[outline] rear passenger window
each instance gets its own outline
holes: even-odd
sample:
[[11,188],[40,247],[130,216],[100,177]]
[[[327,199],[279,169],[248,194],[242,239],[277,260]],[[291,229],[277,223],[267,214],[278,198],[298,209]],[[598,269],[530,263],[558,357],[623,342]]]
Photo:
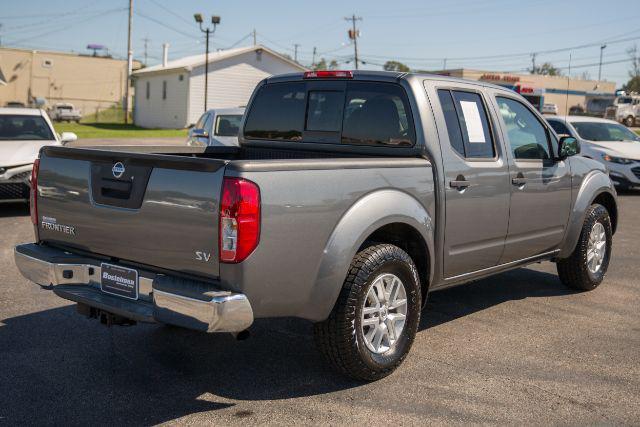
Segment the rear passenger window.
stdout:
[[245,137],[252,139],[264,139],[298,141],[302,140],[302,134],[305,121],[306,93],[304,83],[283,83],[281,84],[269,84],[262,87],[256,96],[247,118],[244,133]]
[[443,111],[452,148],[465,158],[495,158],[495,151],[487,114],[481,96],[473,92],[441,90],[438,93]]
[[348,84],[345,105],[342,132],[342,144],[383,145],[401,147],[413,146],[415,142],[415,136],[409,113],[409,106],[404,91],[400,86],[388,84],[352,83]]
[[453,99],[449,90],[438,90],[438,94],[444,115],[451,147],[463,157],[466,157],[464,147],[464,142]]

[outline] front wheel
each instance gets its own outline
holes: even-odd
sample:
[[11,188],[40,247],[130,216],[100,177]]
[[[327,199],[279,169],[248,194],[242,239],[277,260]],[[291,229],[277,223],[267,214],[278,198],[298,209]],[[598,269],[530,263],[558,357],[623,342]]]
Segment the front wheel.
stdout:
[[607,271],[611,255],[612,243],[612,230],[609,213],[602,205],[594,204],[589,207],[578,242],[574,251],[568,258],[559,260],[556,265],[561,282],[572,289],[581,290],[593,290],[602,282]]
[[317,345],[327,361],[338,371],[355,379],[371,381],[385,377],[395,370],[402,362],[408,353],[415,337],[420,319],[421,302],[420,285],[417,270],[413,261],[407,253],[398,247],[390,244],[380,244],[368,247],[357,254],[353,260],[337,301],[328,319],[315,325],[314,330]]

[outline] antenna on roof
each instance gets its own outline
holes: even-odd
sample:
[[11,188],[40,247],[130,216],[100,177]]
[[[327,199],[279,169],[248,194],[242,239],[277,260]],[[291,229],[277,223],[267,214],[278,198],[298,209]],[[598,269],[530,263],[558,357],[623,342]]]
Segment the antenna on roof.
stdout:
[[570,52],[569,57],[568,73],[567,78],[567,89],[566,93],[565,110],[565,117],[568,116],[568,110],[569,94],[570,82],[571,62],[572,56]]

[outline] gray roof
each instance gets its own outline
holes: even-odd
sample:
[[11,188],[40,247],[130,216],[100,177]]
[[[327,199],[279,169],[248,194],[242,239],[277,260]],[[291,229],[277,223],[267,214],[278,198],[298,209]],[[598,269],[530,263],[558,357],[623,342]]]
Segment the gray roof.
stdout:
[[[250,52],[260,50],[277,57],[283,61],[289,64],[294,68],[304,72],[306,68],[292,60],[262,45],[255,45],[255,46],[236,48],[211,52],[209,54],[209,64]],[[166,66],[160,64],[144,68],[133,72],[133,76],[144,75],[150,73],[181,69],[188,70],[205,64],[205,54],[199,54],[182,58],[168,62]]]

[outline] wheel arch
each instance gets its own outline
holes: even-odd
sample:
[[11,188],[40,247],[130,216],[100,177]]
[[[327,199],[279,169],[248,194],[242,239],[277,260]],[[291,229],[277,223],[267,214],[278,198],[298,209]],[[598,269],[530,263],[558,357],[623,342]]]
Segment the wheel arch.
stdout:
[[424,302],[426,302],[426,296],[428,292],[431,281],[430,275],[431,269],[431,256],[427,243],[418,230],[404,222],[393,222],[385,225],[379,228],[369,235],[358,249],[358,252],[373,244],[387,243],[397,246],[405,251],[412,259],[416,265],[420,281],[421,293]]
[[[322,321],[328,317],[337,299],[351,263],[357,252],[374,239],[390,239],[394,241],[384,241],[375,240],[376,243],[391,243],[400,241],[392,233],[401,232],[403,237],[411,237],[410,241],[402,244],[419,268],[421,283],[425,277],[426,283],[431,283],[433,272],[433,262],[434,229],[431,216],[425,207],[415,197],[398,190],[386,189],[370,193],[360,199],[344,214],[333,231],[326,245],[318,270],[315,283],[306,308],[307,313],[313,312],[312,320]],[[429,256],[425,262],[413,258],[425,253]],[[426,272],[421,269],[426,266]],[[432,199],[429,204],[433,206]]]
[[598,203],[603,205],[608,211],[611,219],[612,231],[615,232],[619,219],[615,189],[608,175],[600,170],[596,170],[586,176],[577,194],[569,219],[564,243],[558,256],[560,258],[565,258],[569,257],[575,248],[581,232],[587,210],[593,203]]

